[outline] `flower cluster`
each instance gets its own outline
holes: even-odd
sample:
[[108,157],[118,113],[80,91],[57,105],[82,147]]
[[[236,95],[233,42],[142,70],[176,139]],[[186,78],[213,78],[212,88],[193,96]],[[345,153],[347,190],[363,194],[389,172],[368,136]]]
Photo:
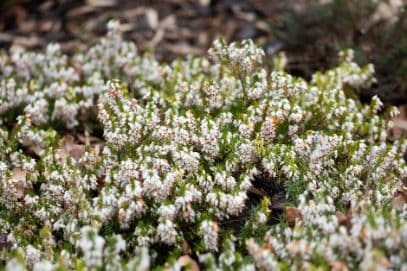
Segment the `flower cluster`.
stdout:
[[5,264],[7,270],[147,270],[156,267],[179,271],[184,266],[198,266],[196,260],[209,270],[299,270],[316,268],[340,270],[407,269],[406,187],[407,167],[402,155],[406,145],[402,138],[391,142],[387,134],[388,120],[396,111],[383,105],[378,97],[373,97],[370,104],[363,104],[349,97],[349,92],[368,87],[374,82],[372,66],[360,67],[352,60],[352,51],[341,52],[339,66],[323,73],[317,73],[310,82],[287,74],[280,67],[272,72],[263,62],[264,51],[249,40],[228,45],[222,40],[216,40],[209,52],[209,59],[193,57],[168,63],[159,63],[150,55],[139,55],[133,42],[123,41],[118,22],[109,22],[107,36],[87,51],[73,56],[64,55],[56,44],[50,44],[45,53],[14,50],[0,55],[0,252],[0,265]]
[[307,201],[305,196],[301,196],[299,207],[301,215],[293,228],[284,228],[279,225],[267,232],[261,245],[250,238],[247,242],[247,249],[258,267],[267,270],[277,270],[282,262],[293,270],[311,269],[317,266],[332,270],[405,270],[407,260],[406,256],[407,224],[403,222],[405,215],[397,214],[395,210],[381,209],[377,210],[366,201],[356,202],[352,200],[350,209],[344,215],[333,203],[333,199],[328,197],[325,201],[316,202],[312,200]]

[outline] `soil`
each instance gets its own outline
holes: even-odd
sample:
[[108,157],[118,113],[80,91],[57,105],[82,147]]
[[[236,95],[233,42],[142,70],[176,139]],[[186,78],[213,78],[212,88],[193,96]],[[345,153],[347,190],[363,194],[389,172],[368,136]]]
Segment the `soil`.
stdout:
[[0,3],[0,48],[8,48],[14,44],[31,49],[41,49],[51,42],[59,42],[63,50],[68,53],[84,49],[98,40],[105,32],[106,22],[113,18],[120,19],[127,39],[134,40],[141,51],[152,51],[158,59],[167,61],[190,54],[204,55],[214,38],[222,36],[229,41],[251,38],[264,47],[270,60],[277,52],[285,51],[289,61],[287,67],[288,72],[309,79],[314,71],[323,70],[335,65],[337,52],[344,47],[355,48],[358,62],[362,64],[370,62],[374,63],[377,71],[378,82],[375,87],[358,94],[364,102],[377,93],[386,103],[400,105],[407,104],[407,21],[402,1],[384,1],[376,6],[371,6],[374,1],[336,0],[295,0],[279,1],[257,0],[137,0],[133,1],[117,0],[40,0],[36,1],[22,0],[5,0]]

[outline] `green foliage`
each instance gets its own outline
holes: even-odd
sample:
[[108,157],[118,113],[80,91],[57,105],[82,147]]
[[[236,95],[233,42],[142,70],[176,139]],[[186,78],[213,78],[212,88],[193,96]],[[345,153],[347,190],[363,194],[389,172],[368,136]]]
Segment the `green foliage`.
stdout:
[[[338,265],[357,270],[364,266],[380,266],[401,269],[405,261],[405,217],[399,205],[392,204],[394,195],[405,193],[406,165],[402,157],[406,144],[403,139],[390,143],[387,136],[387,119],[397,113],[393,108],[380,113],[383,105],[376,96],[369,104],[362,104],[348,95],[362,88],[368,88],[375,82],[373,65],[361,67],[354,62],[352,49],[341,52],[339,65],[331,70],[316,73],[309,82],[284,73],[284,58],[276,59],[273,71],[263,63],[264,52],[251,41],[228,44],[217,39],[209,51],[209,59],[192,57],[170,63],[159,63],[151,56],[138,54],[133,43],[122,40],[118,22],[110,22],[107,36],[86,52],[69,57],[61,53],[57,45],[51,44],[44,53],[12,52],[1,57],[0,110],[0,236],[6,236],[12,247],[2,258],[6,263],[6,269],[63,270],[170,270],[195,265],[197,261],[208,270],[278,270],[329,269]],[[93,138],[102,131],[103,139]]]

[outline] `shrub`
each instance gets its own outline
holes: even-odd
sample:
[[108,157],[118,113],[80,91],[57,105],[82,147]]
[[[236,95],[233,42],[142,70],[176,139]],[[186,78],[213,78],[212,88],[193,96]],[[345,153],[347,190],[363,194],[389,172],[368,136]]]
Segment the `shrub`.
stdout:
[[[192,57],[167,64],[158,62],[150,55],[139,55],[133,43],[122,40],[118,22],[110,22],[108,35],[86,52],[69,57],[61,53],[57,44],[50,44],[44,54],[14,50],[1,54],[0,223],[0,245],[3,249],[2,258],[7,269],[62,270],[132,270],[198,268],[197,261],[204,269],[281,270],[322,268],[339,270],[383,268],[406,269],[407,232],[405,201],[407,168],[402,156],[405,140],[390,141],[386,132],[389,117],[397,113],[395,108],[382,109],[382,103],[376,96],[366,105],[348,97],[352,91],[370,86],[374,79],[372,66],[360,67],[352,61],[352,50],[340,53],[341,64],[332,70],[316,73],[310,82],[291,76],[280,69],[272,71],[262,64],[264,52],[249,40],[228,45],[221,39],[214,42],[209,51],[209,59]],[[277,192],[281,195],[283,207],[274,208]],[[281,187],[279,192],[263,187]],[[103,132],[104,141],[94,138]]]

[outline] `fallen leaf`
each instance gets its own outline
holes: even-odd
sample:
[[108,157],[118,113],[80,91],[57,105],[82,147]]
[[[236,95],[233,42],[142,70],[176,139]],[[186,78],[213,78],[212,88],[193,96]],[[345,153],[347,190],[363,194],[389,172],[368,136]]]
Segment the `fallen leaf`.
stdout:
[[387,1],[381,1],[378,5],[375,11],[371,17],[369,23],[369,27],[372,26],[380,21],[384,21],[388,24],[393,24],[397,21],[399,12],[401,7],[403,6],[403,1],[401,0],[391,0]]
[[280,210],[284,209],[283,208],[283,206],[286,201],[286,196],[284,190],[273,195],[271,199],[271,209]]
[[391,201],[391,206],[395,209],[400,211],[404,210],[404,208],[407,203],[407,186],[403,186],[399,188],[398,188],[393,197]]
[[169,15],[159,22],[161,28],[162,27],[166,29],[177,29],[176,23],[176,19],[175,15],[171,14],[172,15]]
[[145,7],[138,7],[136,8],[127,9],[123,12],[123,16],[128,20],[134,19],[136,17],[141,15],[145,13],[146,9]]
[[286,207],[285,212],[285,219],[290,227],[294,227],[297,220],[301,220],[303,216],[298,208],[289,206],[290,207]]
[[78,142],[79,142],[86,145],[84,146],[94,146],[95,150],[96,148],[100,149],[101,145],[105,144],[104,143],[103,139],[101,139],[101,138],[89,135],[89,133],[85,131],[85,132],[82,136],[81,134],[77,135]]
[[39,23],[39,30],[42,32],[50,32],[53,27],[55,23],[53,20],[44,20]]
[[199,48],[195,47],[193,47],[185,43],[179,43],[177,44],[167,44],[167,49],[172,52],[177,54],[184,55],[190,55],[188,54],[196,55],[201,54],[203,50]]
[[200,0],[198,1],[200,5],[205,7],[210,5],[211,1],[212,0]]
[[3,233],[1,234],[0,235],[0,250],[4,248],[7,249],[11,248],[12,244],[12,243],[7,240],[8,234]]
[[345,214],[341,212],[340,211],[336,212],[336,215],[339,225],[345,226],[348,230],[350,229],[352,224],[351,223],[352,213],[350,209],[347,213],[348,214]]
[[69,156],[73,158],[77,161],[83,156],[85,148],[85,145],[78,144],[74,142],[74,137],[71,135],[65,135],[61,140],[59,145],[60,145],[58,152],[61,158],[64,159]]
[[157,29],[157,28],[159,25],[159,18],[158,14],[156,10],[151,8],[149,8],[145,10],[145,17],[146,15],[147,22],[152,29]]
[[404,206],[406,203],[406,201],[402,198],[404,197],[399,196],[394,198],[391,201],[391,206],[395,209],[401,211],[403,210]]
[[333,261],[332,263],[331,261],[331,265],[330,263],[332,269],[330,270],[335,271],[347,271],[349,270],[345,263],[341,261]]
[[27,147],[27,153],[30,154],[34,154],[39,157],[43,152],[43,148],[37,144],[33,144]]
[[253,186],[251,186],[250,188],[249,186],[248,192],[251,193],[255,194],[262,197],[266,197],[269,195],[266,192]]
[[12,42],[14,37],[13,35],[6,33],[1,33],[0,31],[0,42]]
[[79,6],[81,7],[74,8],[68,11],[66,15],[68,19],[69,18],[83,16],[89,13],[96,11],[96,8],[92,6]]
[[407,202],[407,185],[405,186],[403,186],[397,190],[397,193],[404,197],[404,198]]
[[290,255],[294,256],[298,254],[310,254],[312,251],[311,246],[304,240],[295,240],[286,245],[287,250]]
[[389,121],[388,126],[388,132],[389,134],[392,139],[397,139],[403,136],[406,136],[407,134],[407,120],[398,118],[396,118],[394,119]]
[[196,261],[192,259],[189,255],[184,255],[180,257],[179,257],[177,261],[178,264],[182,267],[186,267],[186,270],[194,271],[198,271],[200,270],[199,266]]
[[41,39],[37,36],[33,35],[34,36],[19,36],[14,38],[13,46],[20,45],[18,46],[29,47],[33,47],[40,46],[43,44],[43,40]]
[[39,10],[44,11],[42,12],[50,10],[52,7],[54,3],[54,1],[52,0],[46,0],[48,1],[43,1],[45,2],[39,5]]
[[189,244],[185,241],[184,241],[181,246],[182,251],[184,254],[188,254],[190,249],[190,248]]
[[152,39],[151,40],[147,42],[147,47],[151,48],[155,48],[159,42],[163,39],[164,35],[164,28],[159,28]]
[[14,191],[15,191],[15,197],[19,200],[23,199],[27,191],[28,185],[27,187],[26,178],[27,172],[24,170],[20,168],[14,168],[12,171],[12,176],[8,183],[8,188]]
[[14,168],[12,171],[12,180],[17,182],[18,181],[25,181],[27,172],[24,170],[20,168]]
[[115,0],[87,0],[86,3],[87,4],[91,6],[98,7],[110,7],[116,5],[117,1]]
[[391,206],[395,209],[401,211],[405,208],[404,207],[407,203],[406,199],[403,195],[399,195],[395,197],[391,200]]
[[25,20],[21,22],[20,22],[19,26],[19,30],[25,33],[28,33],[34,31],[38,26],[37,21],[32,19],[28,19],[30,20]]
[[275,253],[275,250],[271,243],[267,242],[265,242],[260,246],[260,250],[262,251],[266,251],[265,250],[273,254]]

